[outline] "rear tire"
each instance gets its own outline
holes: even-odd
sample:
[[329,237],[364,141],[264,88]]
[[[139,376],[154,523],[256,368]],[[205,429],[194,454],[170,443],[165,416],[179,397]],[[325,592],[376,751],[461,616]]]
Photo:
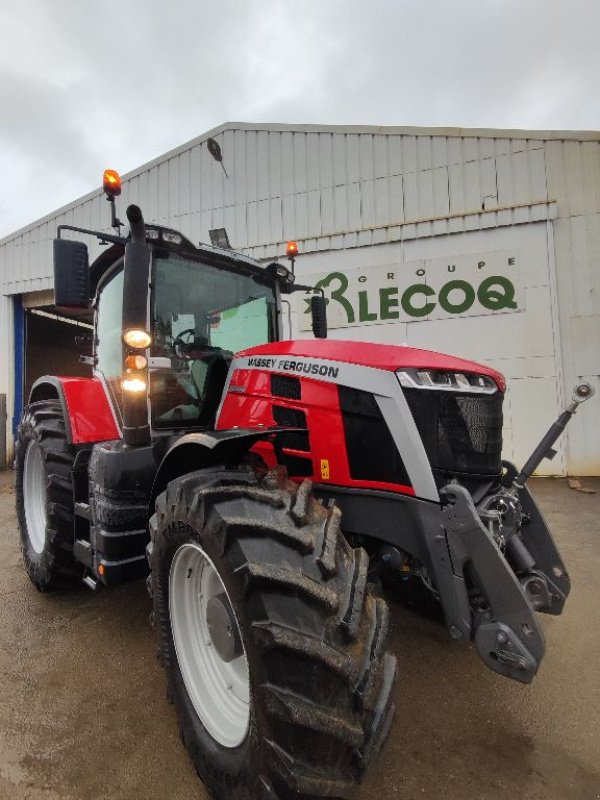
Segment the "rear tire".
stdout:
[[83,570],[73,559],[74,526],[74,503],[72,481],[74,454],[67,441],[61,402],[49,400],[31,404],[25,409],[19,428],[16,449],[16,490],[17,512],[24,565],[30,580],[41,591],[48,591],[59,587],[73,584],[81,579]]
[[[159,638],[159,655],[167,674],[169,695],[175,705],[182,738],[203,782],[218,800],[277,800],[346,797],[387,736],[394,711],[393,696],[396,661],[383,649],[389,621],[386,602],[372,596],[366,582],[368,559],[365,550],[350,548],[341,532],[338,508],[325,509],[313,496],[310,480],[297,487],[278,469],[258,480],[252,471],[221,469],[198,471],[172,481],[156,502],[156,514],[150,519],[150,591],[154,599],[154,618]],[[206,592],[226,598],[235,635],[239,636],[233,661],[223,661],[222,651],[230,645],[202,616],[207,606]],[[232,703],[227,702],[226,690],[233,692]],[[222,654],[214,658],[214,647]]]

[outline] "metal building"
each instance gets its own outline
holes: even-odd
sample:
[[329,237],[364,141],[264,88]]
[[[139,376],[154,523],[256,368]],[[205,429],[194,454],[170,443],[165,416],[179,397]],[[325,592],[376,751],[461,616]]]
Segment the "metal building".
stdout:
[[[285,240],[296,239],[300,248],[295,270],[303,282],[319,282],[329,299],[331,337],[399,343],[448,352],[488,363],[503,372],[508,380],[504,436],[506,457],[521,464],[546,427],[562,409],[577,379],[588,380],[599,390],[600,345],[600,132],[476,130],[228,123],[125,175],[121,211],[132,201],[142,206],[146,219],[178,229],[193,241],[208,241],[210,229],[226,228],[232,246],[262,260],[285,255]],[[109,213],[100,189],[0,241],[0,395],[7,394],[9,459],[12,437],[28,385],[43,372],[70,373],[82,369],[68,353],[76,328],[44,314],[52,313],[52,241],[58,223],[108,230]],[[542,465],[547,474],[600,474],[600,417],[596,399],[574,419],[554,461]],[[295,296],[291,317],[292,335],[308,336],[303,300]],[[212,158],[206,143],[212,137],[220,144],[223,165]]]

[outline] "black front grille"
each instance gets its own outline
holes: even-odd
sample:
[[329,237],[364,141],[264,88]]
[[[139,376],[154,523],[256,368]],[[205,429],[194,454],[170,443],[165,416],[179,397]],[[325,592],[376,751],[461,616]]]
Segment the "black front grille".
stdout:
[[[306,415],[303,411],[280,406],[272,405],[273,417],[277,425],[285,427],[307,428],[307,420]],[[310,448],[309,436],[308,432],[302,431],[293,431],[279,434],[277,438],[279,446],[291,449],[309,452]]]
[[486,394],[460,394],[447,391],[416,389],[405,389],[404,393],[420,434],[432,468],[438,482],[444,483],[450,475],[466,474],[486,476],[499,475],[501,468],[502,432],[502,393]]
[[356,480],[364,480],[391,483],[406,486],[411,485],[403,462],[391,434],[372,393],[339,386],[340,407],[342,411],[347,453],[351,477]]

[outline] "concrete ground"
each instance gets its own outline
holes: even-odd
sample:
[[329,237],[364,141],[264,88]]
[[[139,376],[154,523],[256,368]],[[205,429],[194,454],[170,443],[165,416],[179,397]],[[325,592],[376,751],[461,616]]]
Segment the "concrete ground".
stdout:
[[[399,655],[400,677],[396,691],[396,717],[387,746],[358,792],[358,798],[509,800],[595,800],[600,797],[600,507],[600,479],[582,481],[597,494],[573,492],[564,480],[535,480],[532,487],[557,539],[572,578],[573,590],[562,618],[542,617],[547,640],[547,656],[532,686],[517,685],[486,670],[473,650],[451,644],[443,627],[393,603],[390,648]],[[149,604],[143,581],[94,594],[85,589],[68,594],[41,595],[31,586],[21,566],[11,473],[0,473],[0,799],[6,800],[209,800],[178,738],[173,708],[166,703],[163,676],[154,656],[155,644],[147,623]]]

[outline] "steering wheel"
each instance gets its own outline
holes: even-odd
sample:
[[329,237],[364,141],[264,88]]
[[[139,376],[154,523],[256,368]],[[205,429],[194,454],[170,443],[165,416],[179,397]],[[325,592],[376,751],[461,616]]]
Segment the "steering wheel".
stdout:
[[[196,336],[196,332],[194,328],[190,328],[182,331],[176,336],[171,345],[171,347],[176,357],[181,359],[190,360],[190,356],[188,352],[186,352],[186,348],[195,343]],[[191,341],[184,341],[187,337],[191,337]]]

